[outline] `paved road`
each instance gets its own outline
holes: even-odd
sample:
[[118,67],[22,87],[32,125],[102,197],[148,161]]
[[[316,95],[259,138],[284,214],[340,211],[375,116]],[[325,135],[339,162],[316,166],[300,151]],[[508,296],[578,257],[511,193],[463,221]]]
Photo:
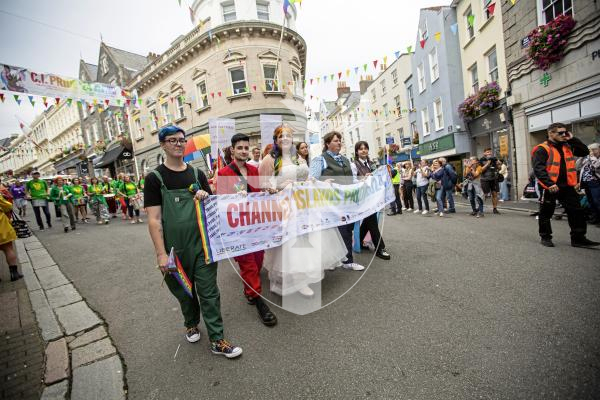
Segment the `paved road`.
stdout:
[[[278,310],[279,326],[267,329],[258,321],[255,310],[242,300],[241,285],[231,266],[222,262],[219,278],[227,337],[244,348],[244,356],[233,361],[209,353],[203,325],[201,342],[192,345],[185,342],[177,302],[160,283],[146,225],[132,225],[116,221],[108,226],[83,226],[74,233],[64,234],[57,229],[39,233],[39,238],[88,302],[106,319],[112,336],[125,361],[130,399],[252,399],[309,398],[328,399],[351,398],[393,399],[597,399],[600,392],[600,250],[573,249],[569,245],[568,227],[565,221],[554,222],[556,249],[546,249],[537,244],[535,219],[514,211],[477,220],[467,216],[464,209],[449,217],[406,215],[385,218],[384,236],[394,257],[388,262],[376,259],[355,288],[333,305],[304,317]],[[323,289],[327,293],[340,293],[353,284],[361,272],[335,271],[327,274]],[[590,227],[589,238],[600,241],[600,228]],[[368,255],[359,255],[358,261],[368,262]]]

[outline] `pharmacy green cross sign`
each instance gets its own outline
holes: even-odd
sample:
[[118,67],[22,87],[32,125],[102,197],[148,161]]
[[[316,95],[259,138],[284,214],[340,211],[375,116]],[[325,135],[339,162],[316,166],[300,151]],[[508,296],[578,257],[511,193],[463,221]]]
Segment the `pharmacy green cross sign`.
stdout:
[[551,75],[547,72],[544,72],[544,73],[540,79],[540,84],[541,84],[545,87],[547,87],[548,86],[551,79],[552,79]]

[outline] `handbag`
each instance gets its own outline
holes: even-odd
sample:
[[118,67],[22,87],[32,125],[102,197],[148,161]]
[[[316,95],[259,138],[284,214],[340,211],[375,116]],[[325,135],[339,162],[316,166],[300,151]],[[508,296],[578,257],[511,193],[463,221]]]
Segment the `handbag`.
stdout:
[[523,191],[523,197],[526,198],[533,199],[538,198],[538,194],[536,192],[535,187],[535,183],[530,183],[526,185]]
[[32,236],[32,232],[28,226],[27,222],[19,218],[13,211],[12,214],[12,220],[11,222],[12,226],[16,233],[18,238],[26,238]]
[[500,183],[503,182],[505,178],[504,177],[502,174],[498,174],[497,176],[497,180],[499,184]]

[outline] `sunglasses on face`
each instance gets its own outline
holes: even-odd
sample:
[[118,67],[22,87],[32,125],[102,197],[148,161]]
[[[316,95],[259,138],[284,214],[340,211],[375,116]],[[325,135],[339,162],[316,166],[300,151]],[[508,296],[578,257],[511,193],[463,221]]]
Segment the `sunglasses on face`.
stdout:
[[175,145],[184,145],[187,143],[187,139],[183,138],[181,139],[173,138],[169,138],[164,141],[174,146]]
[[565,136],[568,134],[568,131],[566,130],[562,131],[558,131],[556,132],[558,135]]

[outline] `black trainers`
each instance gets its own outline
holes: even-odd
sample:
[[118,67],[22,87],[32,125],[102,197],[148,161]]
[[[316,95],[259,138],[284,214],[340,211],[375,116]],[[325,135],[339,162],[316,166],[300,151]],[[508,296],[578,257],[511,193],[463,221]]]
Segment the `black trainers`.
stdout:
[[247,299],[247,304],[251,305],[255,305],[256,303],[256,299],[250,296],[245,295],[246,301]]
[[192,327],[187,329],[186,334],[186,340],[191,343],[194,343],[199,341],[201,337],[200,330],[196,327]]
[[384,249],[378,251],[374,254],[379,258],[380,258],[384,260],[390,260],[391,258],[390,254]]
[[496,214],[500,214],[500,212],[495,208],[493,208],[493,213]]
[[554,247],[554,245],[551,239],[547,238],[542,238],[540,242],[543,246],[548,247]]
[[571,241],[571,245],[574,247],[587,248],[592,248],[600,245],[600,242],[598,242],[592,241],[584,237],[584,238]]
[[261,297],[257,297],[255,299],[255,303],[260,318],[263,324],[267,326],[273,326],[277,324],[277,319],[276,317],[265,303]]
[[227,358],[234,358],[240,356],[242,353],[242,348],[237,346],[232,345],[224,339],[222,339],[211,343],[211,353],[219,355],[223,355]]

